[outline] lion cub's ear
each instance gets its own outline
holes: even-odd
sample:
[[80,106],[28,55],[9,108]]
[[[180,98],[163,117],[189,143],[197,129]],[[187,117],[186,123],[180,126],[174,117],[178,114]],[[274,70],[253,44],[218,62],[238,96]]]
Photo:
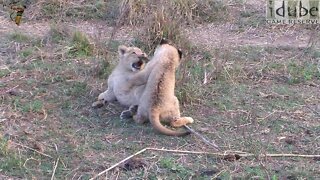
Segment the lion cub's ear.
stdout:
[[170,44],[170,41],[168,39],[164,38],[162,38],[160,42],[160,45],[166,44]]
[[181,49],[178,49],[179,58],[180,58],[181,60],[182,56],[183,53]]
[[128,47],[123,45],[120,45],[118,48],[119,55],[122,55],[126,53],[128,49]]

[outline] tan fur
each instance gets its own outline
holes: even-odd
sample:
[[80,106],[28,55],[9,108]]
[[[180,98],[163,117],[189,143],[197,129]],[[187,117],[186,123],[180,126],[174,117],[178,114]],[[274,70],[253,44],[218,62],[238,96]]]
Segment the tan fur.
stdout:
[[[145,62],[147,58],[144,52],[138,48],[134,47],[119,46],[118,50],[119,52],[119,63],[112,72],[108,79],[108,88],[105,92],[101,93],[98,97],[98,102],[94,102],[92,106],[97,106],[101,102],[107,102],[118,101],[121,105],[128,106],[139,104],[138,103],[141,95],[145,87],[146,81],[136,86],[132,84],[128,78],[137,73],[141,71],[144,67]],[[143,59],[143,64],[139,64],[140,69],[134,68],[133,63],[141,63]]]
[[137,85],[140,85],[147,81],[146,87],[144,90],[139,103],[136,115],[134,115],[134,119],[137,123],[141,123],[145,122],[149,119],[154,128],[161,133],[166,135],[175,136],[180,136],[188,134],[189,132],[185,130],[179,130],[175,131],[167,128],[160,123],[163,122],[169,123],[172,127],[180,127],[189,123],[193,123],[193,119],[190,117],[180,117],[179,103],[177,98],[174,94],[175,82],[175,71],[179,64],[180,58],[178,51],[175,47],[167,44],[164,44],[159,46],[156,50],[153,58],[152,59],[141,72],[135,74],[129,79]]

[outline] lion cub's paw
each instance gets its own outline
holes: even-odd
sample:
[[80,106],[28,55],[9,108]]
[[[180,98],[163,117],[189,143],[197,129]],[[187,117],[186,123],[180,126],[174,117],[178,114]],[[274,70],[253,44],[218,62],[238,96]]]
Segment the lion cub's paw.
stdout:
[[123,121],[125,119],[129,119],[133,118],[134,115],[136,115],[138,109],[138,105],[134,105],[130,106],[128,110],[123,111],[120,116],[120,117]]
[[181,127],[183,126],[194,122],[193,118],[189,117],[181,117],[177,119],[174,119],[176,120],[170,122],[170,125],[173,127]]
[[104,101],[105,97],[105,93],[100,93],[98,97],[98,101]]
[[187,124],[190,124],[194,122],[194,119],[191,117],[184,117],[186,120]]
[[98,97],[98,100],[92,104],[92,108],[100,108],[104,106],[105,104],[105,93],[100,93]]
[[97,101],[92,104],[92,108],[100,108],[104,106],[104,102],[102,101],[98,101],[100,100]]
[[135,115],[137,113],[138,109],[138,105],[133,105],[129,107],[129,111],[133,114],[131,115]]
[[123,120],[127,119],[131,119],[133,116],[132,112],[129,110],[125,110],[124,112],[123,110],[120,116],[120,119]]

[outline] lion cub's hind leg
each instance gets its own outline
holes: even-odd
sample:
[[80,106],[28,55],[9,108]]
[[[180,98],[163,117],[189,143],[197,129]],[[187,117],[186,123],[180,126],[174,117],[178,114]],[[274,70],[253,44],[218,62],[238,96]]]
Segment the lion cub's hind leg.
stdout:
[[180,117],[180,112],[179,107],[179,102],[177,98],[178,97],[174,97],[173,104],[174,105],[174,109],[176,109],[176,117],[178,117],[180,118],[172,119],[174,120],[170,121],[170,125],[173,127],[181,127],[185,125],[190,124],[194,122],[193,118],[189,117]]
[[142,124],[148,121],[148,118],[147,118],[139,113],[138,113],[134,115],[133,116],[133,120],[138,124]]
[[174,119],[174,120],[170,122],[170,125],[173,127],[177,127],[175,128],[180,127],[181,127],[185,125],[190,124],[194,122],[193,118],[189,117],[179,117],[181,118]]

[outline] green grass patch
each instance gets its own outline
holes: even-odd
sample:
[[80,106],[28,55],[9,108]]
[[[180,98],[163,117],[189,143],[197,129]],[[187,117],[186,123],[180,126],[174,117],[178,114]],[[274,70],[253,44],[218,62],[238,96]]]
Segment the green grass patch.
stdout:
[[317,64],[309,63],[298,63],[292,62],[287,65],[287,71],[289,79],[288,82],[290,84],[296,84],[314,79],[320,79],[320,72],[317,66]]
[[9,175],[19,177],[23,177],[26,172],[24,168],[23,167],[24,159],[23,159],[16,153],[10,149],[9,150],[9,145],[10,141],[9,140],[5,138],[0,136],[0,172],[3,173],[3,172],[7,175]]
[[95,69],[96,75],[101,79],[107,79],[108,77],[112,72],[112,71],[116,65],[116,63],[114,63],[119,61],[115,61],[116,57],[117,59],[118,57],[108,55],[107,59],[101,59],[99,63],[100,64],[98,69]]
[[86,36],[86,35],[81,32],[77,31],[75,31],[72,37],[70,51],[69,49],[69,54],[75,56],[81,56],[79,57],[91,56],[93,53],[93,48],[92,44],[91,44]]
[[55,16],[61,15],[63,8],[62,10],[63,6],[64,5],[59,2],[60,1],[53,0],[49,0],[51,1],[45,1],[41,3],[41,15],[42,17],[40,18],[52,18],[50,19],[57,17]]
[[43,104],[44,103],[40,100],[29,100],[23,99],[19,97],[17,97],[12,100],[12,105],[14,109],[23,112],[29,112],[38,113],[42,112]]
[[30,37],[26,35],[21,32],[17,31],[14,32],[10,34],[9,35],[9,39],[13,41],[20,42],[26,42],[30,40]]
[[87,83],[85,82],[72,82],[72,84],[70,84],[67,86],[66,93],[67,96],[79,96],[84,95],[87,91]]
[[70,34],[69,30],[64,26],[60,24],[52,24],[49,31],[47,36],[45,38],[47,41],[52,42],[57,44],[67,40],[69,38]]
[[71,1],[67,2],[52,0],[41,2],[39,3],[40,7],[40,13],[36,14],[37,19],[58,19],[62,18],[65,20],[93,20],[91,19],[100,20],[105,20],[109,24],[114,25],[116,20],[119,16],[119,10],[121,2],[114,0],[105,1],[101,0],[93,1],[87,1],[80,3]]
[[[115,6],[114,9],[108,8],[109,6],[112,2],[108,2],[101,0],[95,0],[97,1],[93,1],[87,2],[86,6],[71,6],[71,8],[68,8],[66,12],[65,13],[66,17],[68,17],[82,19],[86,20],[91,19],[101,19],[105,20],[106,19],[111,20],[106,17],[110,17],[111,16],[106,14],[112,13],[114,14],[115,12],[113,11],[117,10],[117,8],[116,4],[112,4]],[[114,10],[110,12],[108,10]],[[107,12],[109,12],[108,13],[104,13]]]
[[159,162],[160,167],[161,167],[171,172],[169,176],[166,178],[180,179],[184,179],[190,177],[194,174],[193,171],[183,166],[178,163],[177,163],[171,158],[161,158]]
[[312,57],[315,58],[320,58],[320,50],[314,50],[313,54],[312,52]]
[[25,49],[21,51],[20,50],[19,56],[20,54],[21,58],[26,58],[33,54],[34,50],[33,48],[27,48]]
[[267,177],[266,176],[264,172],[264,170],[263,170],[259,167],[247,167],[245,168],[246,174],[247,174],[245,179],[249,179],[253,177],[255,177],[255,179],[258,179],[263,180]]
[[260,27],[265,25],[265,18],[263,12],[260,11],[252,7],[247,7],[249,8],[246,8],[240,12],[239,16],[237,16],[237,20],[236,23],[238,26],[238,31],[244,31],[250,27]]
[[12,72],[8,69],[0,69],[0,78],[2,78],[10,74]]

